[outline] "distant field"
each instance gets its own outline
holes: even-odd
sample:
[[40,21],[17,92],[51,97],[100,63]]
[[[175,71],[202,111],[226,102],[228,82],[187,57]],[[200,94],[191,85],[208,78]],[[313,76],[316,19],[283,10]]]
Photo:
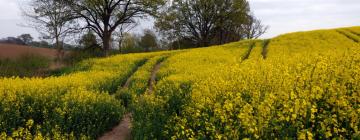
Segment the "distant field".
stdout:
[[46,57],[50,59],[55,59],[56,57],[56,53],[57,53],[56,49],[43,48],[39,48],[22,45],[10,44],[1,44],[0,42],[0,59],[4,59],[8,58],[11,59],[18,58],[22,56],[27,54],[31,54],[40,55]]
[[[57,49],[45,48],[31,47],[31,46],[12,44],[0,43],[0,77],[5,77],[18,76],[22,77],[43,76],[48,75],[47,73],[50,71],[57,70],[66,66],[65,62],[61,61],[54,61],[57,57]],[[65,57],[70,55],[70,51],[66,51]]]

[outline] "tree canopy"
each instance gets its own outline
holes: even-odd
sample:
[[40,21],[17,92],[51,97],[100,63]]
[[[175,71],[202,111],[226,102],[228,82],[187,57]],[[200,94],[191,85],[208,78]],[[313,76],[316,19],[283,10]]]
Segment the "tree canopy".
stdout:
[[[206,46],[214,44],[222,44],[234,41],[237,41],[243,38],[245,33],[243,28],[245,24],[248,25],[248,22],[254,22],[254,20],[249,20],[251,13],[249,4],[247,0],[174,0],[169,3],[167,7],[162,10],[156,20],[156,28],[165,36],[174,40],[181,40],[185,39],[192,40],[198,47],[202,46]],[[259,20],[257,22],[261,24]]]
[[141,38],[139,45],[147,51],[147,52],[153,50],[158,47],[157,39],[155,33],[153,31],[146,29],[145,31],[144,29],[144,34]]
[[[70,0],[31,0],[29,11],[24,11],[25,15],[32,21],[32,27],[39,30],[45,38],[55,40],[56,47],[60,50],[66,36],[71,33],[75,33],[80,35],[84,35],[84,31],[92,31],[81,38],[80,45],[90,46],[95,45],[94,40],[102,40],[98,44],[106,54],[108,50],[113,48],[113,41],[117,40],[121,50],[124,39],[129,39],[129,35],[123,34],[132,29],[140,22],[137,21],[151,15],[155,20],[155,28],[161,33],[159,39],[163,42],[167,42],[170,48],[188,48],[188,45],[199,47],[226,43],[236,41],[243,39],[257,38],[266,32],[268,27],[263,25],[251,12],[249,4],[247,0],[172,0],[170,1],[164,0]],[[136,46],[149,51],[158,46],[158,34],[146,29],[144,35],[137,40]]]
[[29,45],[33,42],[33,37],[29,34],[23,34],[17,37],[17,38],[21,40],[24,44]]
[[120,26],[124,24],[132,24],[136,22],[134,18],[142,18],[148,14],[152,14],[158,7],[162,5],[163,0],[79,0],[75,1],[71,0],[65,0],[72,8],[74,13],[76,14],[78,18],[86,23],[83,28],[87,28],[92,30],[102,39],[103,47],[105,51],[110,49],[111,45],[112,35],[115,30]]

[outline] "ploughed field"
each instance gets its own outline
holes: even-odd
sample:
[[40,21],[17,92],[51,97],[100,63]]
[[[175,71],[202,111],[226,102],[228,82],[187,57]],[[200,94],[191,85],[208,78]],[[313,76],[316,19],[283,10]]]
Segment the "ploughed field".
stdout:
[[120,122],[124,116],[131,118],[131,139],[276,139],[330,139],[334,138],[347,139],[360,139],[360,27],[290,33],[266,40],[248,40],[212,47],[174,51],[120,55],[98,59],[91,59],[81,62],[76,70],[72,73],[56,77],[38,78],[0,78],[0,139],[11,138],[20,139],[24,138],[77,139],[96,139],[108,132]]
[[30,54],[34,55],[38,55],[52,59],[55,59],[57,54],[57,53],[56,49],[43,48],[39,48],[22,45],[10,44],[6,44],[0,43],[0,59],[13,59],[18,58],[24,55],[28,55]]
[[[65,60],[63,61],[58,61],[59,52],[55,49],[34,47],[23,45],[10,44],[0,43],[0,77],[10,77],[14,76],[25,77],[38,77],[40,76],[45,77],[53,72],[58,71],[68,65]],[[71,51],[64,51],[61,56],[67,60],[70,60],[70,56],[73,55]]]

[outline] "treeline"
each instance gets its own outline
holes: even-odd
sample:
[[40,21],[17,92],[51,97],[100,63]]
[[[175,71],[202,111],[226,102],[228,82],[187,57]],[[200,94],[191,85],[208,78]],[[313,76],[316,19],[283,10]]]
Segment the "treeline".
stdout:
[[[38,30],[45,39],[53,40],[55,46],[60,52],[63,48],[63,44],[69,36],[80,36],[77,43],[89,49],[99,49],[107,54],[112,49],[118,49],[122,52],[134,52],[151,51],[165,49],[179,49],[191,47],[202,47],[217,44],[223,44],[244,39],[257,38],[266,32],[268,27],[264,25],[253,15],[247,0],[141,0],[79,0],[75,1],[71,0],[31,0],[23,12],[25,16],[30,22],[29,26]],[[155,31],[149,30],[144,30],[143,34],[139,35],[130,33],[133,28],[139,24],[139,21],[147,23],[149,18],[155,19]]]
[[[149,29],[144,29],[142,34],[128,33],[124,33],[119,37],[117,41],[112,41],[112,49],[117,49],[122,53],[130,53],[147,52],[164,50],[169,49],[163,44],[161,44],[161,42],[155,32]],[[79,48],[92,51],[101,49],[101,44],[97,41],[97,37],[92,31],[88,31],[85,35],[83,35],[79,42]]]
[[[182,44],[192,44],[197,47],[206,46],[217,44],[223,44],[244,39],[248,39],[257,38],[264,33],[265,33],[268,27],[264,26],[251,12],[249,4],[247,0],[174,0],[170,5],[165,7],[163,11],[159,13],[156,23],[156,26],[170,42]],[[176,47],[176,44],[172,45]]]
[[[49,42],[44,40],[36,41],[34,39],[30,34],[22,34],[16,37],[8,37],[0,39],[0,43],[7,44],[27,45],[33,47],[48,48],[54,48],[55,44],[49,43]],[[63,42],[61,42],[62,46],[63,49],[67,50],[71,50],[76,48],[80,46],[75,45],[67,44]]]

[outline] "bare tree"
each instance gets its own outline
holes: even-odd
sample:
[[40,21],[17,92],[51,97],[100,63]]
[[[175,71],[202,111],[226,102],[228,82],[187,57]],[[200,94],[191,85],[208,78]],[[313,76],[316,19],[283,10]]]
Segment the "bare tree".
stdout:
[[34,28],[42,35],[44,39],[51,39],[55,40],[55,46],[58,51],[58,57],[60,60],[63,55],[63,42],[66,35],[73,31],[71,27],[73,25],[75,17],[73,16],[71,8],[67,6],[65,2],[61,0],[31,0],[29,4],[30,7],[23,9],[23,15],[31,22],[27,26]]
[[130,24],[135,23],[135,18],[142,18],[145,14],[150,13],[160,5],[163,3],[163,0],[75,0],[63,0],[66,1],[80,19],[82,19],[86,24],[85,28],[89,28],[93,30],[102,40],[103,45],[103,49],[107,52],[110,48],[112,37],[113,32],[120,26],[124,24]]
[[116,31],[114,31],[115,37],[117,37],[118,47],[119,51],[121,52],[123,42],[125,37],[129,36],[128,35],[127,33],[128,33],[138,25],[137,23],[133,24],[124,24],[120,25]]
[[256,18],[252,13],[250,16],[249,14],[246,24],[243,24],[241,29],[243,32],[244,37],[248,39],[256,39],[258,38],[265,33],[269,28],[269,26],[266,26],[262,24],[260,20]]

